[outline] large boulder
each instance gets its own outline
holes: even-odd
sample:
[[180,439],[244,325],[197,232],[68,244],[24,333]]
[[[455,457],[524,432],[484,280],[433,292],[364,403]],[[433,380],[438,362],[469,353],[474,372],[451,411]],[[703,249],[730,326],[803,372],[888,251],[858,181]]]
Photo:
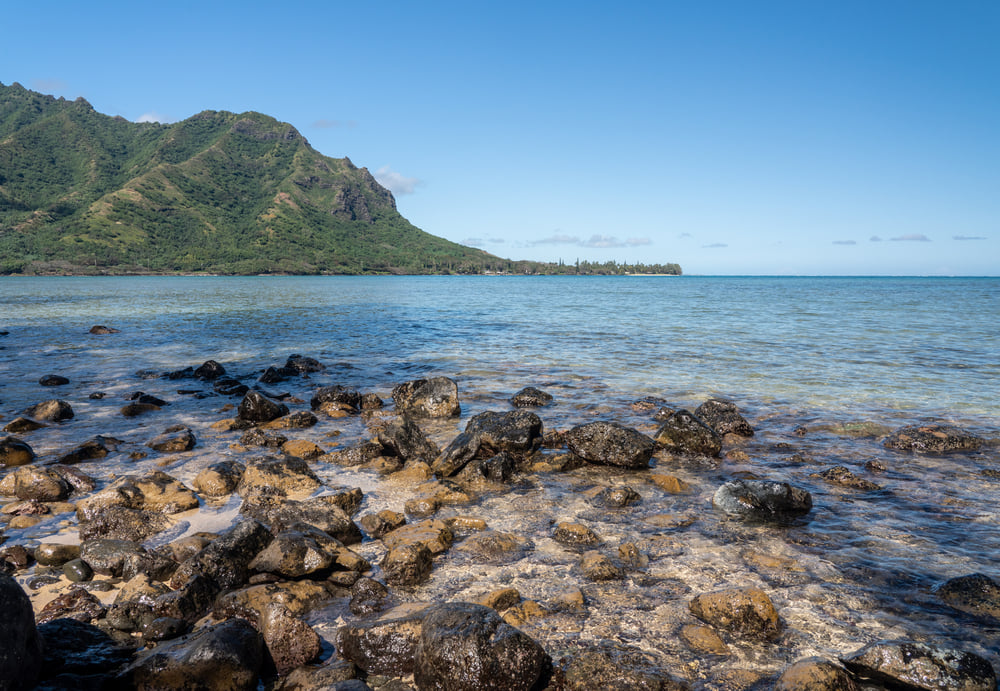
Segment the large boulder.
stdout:
[[27,465],[35,460],[36,456],[31,446],[25,442],[12,436],[8,436],[0,440],[0,467],[11,467]]
[[77,503],[77,516],[82,521],[93,520],[97,514],[111,506],[120,506],[131,509],[140,509],[168,514],[174,514],[199,507],[198,496],[180,481],[159,470],[154,470],[140,476],[128,475],[120,478],[108,487],[82,500]]
[[698,407],[695,412],[696,416],[720,436],[731,433],[743,437],[754,437],[754,430],[740,413],[736,405],[732,402],[718,399],[710,399]]
[[129,648],[121,647],[105,632],[93,625],[76,619],[62,618],[39,625],[38,631],[44,642],[44,660],[41,687],[47,689],[80,689],[103,688],[103,683],[113,671],[127,662],[133,651]]
[[331,407],[352,412],[357,412],[361,408],[362,397],[359,391],[338,385],[324,386],[315,392],[310,401],[310,406],[312,410],[330,409]]
[[812,498],[808,491],[792,486],[787,483],[761,480],[740,479],[727,482],[720,486],[713,497],[713,506],[732,516],[750,520],[771,521],[781,522],[790,520],[808,513],[812,507]]
[[43,646],[36,627],[33,610],[30,600],[19,584],[7,575],[0,573],[0,611],[3,617],[3,622],[0,626],[0,688],[4,691],[15,691],[33,689],[41,669]]
[[281,458],[258,457],[249,460],[241,476],[236,492],[245,499],[252,500],[258,497],[274,497],[305,498],[311,495],[322,486],[322,482],[303,459],[291,457]]
[[432,606],[424,615],[420,635],[414,653],[414,680],[418,688],[439,688],[454,691],[528,691],[543,682],[551,669],[551,658],[535,640],[505,622],[494,609],[481,605],[457,602]]
[[686,410],[681,409],[674,412],[667,418],[654,436],[655,441],[668,452],[681,455],[717,457],[721,454],[722,442],[721,437],[709,426],[695,415]]
[[286,405],[273,401],[257,391],[249,390],[239,405],[237,418],[253,424],[264,423],[289,414],[289,410]]
[[961,428],[945,425],[906,426],[892,433],[883,443],[887,448],[908,451],[931,453],[966,452],[977,451],[985,444],[983,439]]
[[405,462],[412,459],[430,462],[436,457],[439,451],[436,445],[428,439],[417,423],[404,413],[378,433],[378,441],[386,451],[386,455],[392,455],[401,459]]
[[647,468],[650,459],[656,448],[654,441],[647,436],[635,430],[613,422],[597,421],[570,429],[565,437],[568,448],[573,454],[591,463],[635,469]]
[[354,523],[348,510],[344,508],[344,496],[328,495],[301,500],[279,499],[245,500],[239,512],[245,515],[250,516],[268,525],[274,533],[300,529],[300,524],[318,529],[346,545],[359,543],[362,539],[360,528]]
[[72,486],[57,472],[49,468],[33,466],[18,467],[13,473],[14,494],[18,499],[30,501],[47,502],[63,501],[71,494]]
[[973,653],[910,641],[894,640],[873,643],[840,660],[850,671],[859,676],[877,681],[891,688],[912,689],[926,689],[930,691],[997,691],[996,673],[989,661]]
[[446,377],[433,377],[435,378],[414,380],[395,386],[391,395],[398,412],[405,412],[420,417],[451,417],[458,416],[461,411],[458,396],[458,389],[455,381]]
[[405,676],[414,672],[415,650],[421,634],[423,618],[428,606],[420,603],[407,603],[393,608],[375,620],[359,622],[341,627],[337,632],[336,647],[340,655],[371,675]]
[[439,476],[451,476],[458,472],[473,458],[487,459],[503,453],[516,459],[523,459],[541,447],[543,436],[543,423],[535,413],[519,410],[507,412],[483,412],[471,418],[464,431],[455,438],[434,462],[433,469]]
[[235,588],[246,584],[250,573],[249,564],[274,538],[264,525],[252,519],[241,519],[224,534],[214,540],[179,566],[169,582],[174,589],[179,588],[195,576],[202,575],[212,580],[222,589]]

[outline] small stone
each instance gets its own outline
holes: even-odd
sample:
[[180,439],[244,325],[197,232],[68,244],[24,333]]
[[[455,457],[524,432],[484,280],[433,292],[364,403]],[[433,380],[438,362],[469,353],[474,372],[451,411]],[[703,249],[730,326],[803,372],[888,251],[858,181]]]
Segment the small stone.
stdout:
[[487,593],[476,600],[477,603],[491,608],[499,612],[501,612],[517,604],[521,601],[521,593],[515,588],[505,588]]
[[81,559],[77,558],[65,563],[62,568],[63,573],[70,581],[77,582],[81,582],[90,581],[93,577],[94,573],[91,567]]
[[585,578],[592,581],[599,581],[620,580],[624,578],[624,570],[610,559],[606,556],[596,551],[591,551],[584,554],[579,566]]
[[39,381],[39,385],[49,387],[61,386],[69,384],[70,380],[60,375],[45,375]]
[[687,492],[689,489],[689,485],[678,477],[672,475],[657,473],[653,473],[649,475],[649,480],[659,488],[669,493],[675,494]]
[[588,527],[581,524],[565,522],[560,522],[556,527],[553,537],[556,541],[567,545],[578,546],[592,546],[599,543],[600,539],[596,533]]

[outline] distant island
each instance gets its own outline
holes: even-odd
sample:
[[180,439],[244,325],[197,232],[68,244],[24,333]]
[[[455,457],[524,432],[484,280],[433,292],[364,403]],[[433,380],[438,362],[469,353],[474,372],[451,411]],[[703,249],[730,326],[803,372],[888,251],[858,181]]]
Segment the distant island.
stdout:
[[393,196],[363,167],[318,153],[294,127],[263,114],[204,111],[175,124],[137,123],[97,113],[85,99],[70,101],[33,92],[16,83],[0,87],[0,274],[40,275],[219,274],[579,274],[583,275],[682,274],[678,264],[626,264],[577,261],[572,264],[506,259],[440,238],[416,228],[398,212]]

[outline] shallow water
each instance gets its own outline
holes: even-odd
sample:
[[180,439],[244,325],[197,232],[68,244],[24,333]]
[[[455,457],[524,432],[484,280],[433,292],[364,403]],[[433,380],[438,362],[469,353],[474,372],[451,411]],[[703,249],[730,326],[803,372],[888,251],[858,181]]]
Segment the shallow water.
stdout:
[[[551,605],[566,588],[579,587],[587,598],[587,613],[560,612],[523,625],[556,659],[582,642],[606,639],[637,645],[666,668],[704,688],[738,688],[729,673],[736,668],[765,679],[795,659],[815,654],[835,658],[880,638],[910,638],[948,644],[987,656],[999,670],[999,630],[938,603],[933,590],[947,578],[977,572],[1000,576],[999,454],[995,445],[979,453],[939,457],[884,450],[876,430],[930,421],[957,424],[988,438],[999,437],[1000,279],[876,278],[283,277],[279,278],[86,278],[0,279],[0,378],[0,415],[8,421],[32,403],[55,397],[70,401],[77,416],[68,423],[23,435],[45,462],[99,433],[125,440],[119,452],[80,468],[106,482],[115,475],[158,467],[188,483],[205,465],[242,454],[229,447],[239,435],[213,431],[208,425],[233,413],[222,409],[231,399],[178,394],[179,390],[211,388],[190,380],[146,379],[137,371],[166,372],[214,359],[247,381],[296,352],[325,362],[326,372],[268,387],[306,401],[317,387],[335,382],[388,397],[395,383],[439,374],[457,379],[463,408],[461,419],[428,428],[442,447],[479,411],[509,409],[508,396],[528,384],[544,389],[557,399],[538,413],[549,430],[606,418],[654,434],[653,413],[633,410],[630,403],[651,395],[692,410],[711,395],[733,399],[758,433],[735,456],[713,463],[656,458],[654,472],[676,475],[690,486],[688,492],[670,495],[649,481],[649,472],[590,468],[525,476],[509,492],[483,495],[471,506],[444,508],[441,515],[479,515],[493,528],[530,538],[534,548],[512,564],[477,564],[456,547],[437,559],[429,581],[400,599],[469,599],[499,587],[516,586],[525,598]],[[778,643],[745,643],[724,634],[732,654],[723,660],[696,653],[678,637],[691,597],[706,590],[757,584],[771,595],[787,627]],[[711,495],[727,478],[750,475],[788,481],[811,491],[815,508],[805,521],[784,527],[742,525],[711,510]],[[583,522],[604,539],[600,550],[615,556],[620,543],[634,542],[651,560],[624,581],[597,585],[581,578],[578,554],[551,539],[554,524],[563,521]],[[329,484],[360,486],[367,497],[362,511],[401,509],[410,492],[365,471],[318,464],[317,471]],[[186,455],[128,460],[148,439],[176,422],[192,427],[199,445]],[[296,435],[338,449],[371,437],[360,418],[328,419]],[[75,520],[65,513],[24,531],[6,530],[8,542],[72,540]],[[232,502],[193,513],[168,536],[225,526],[239,506]],[[588,489],[628,484],[643,497],[637,506],[610,511],[590,503]],[[118,413],[126,395],[140,390],[171,403],[152,415],[128,421]],[[815,475],[838,464],[882,486],[877,492],[840,488]],[[314,627],[329,637],[344,613],[331,610],[314,618]],[[53,390],[37,385],[41,375],[67,375],[72,384]],[[381,543],[368,541],[357,549],[375,563],[381,558]],[[92,337],[86,331],[97,323],[119,328],[119,334]],[[846,424],[874,424],[873,436],[855,436]],[[886,467],[881,473],[865,469],[871,459]]]

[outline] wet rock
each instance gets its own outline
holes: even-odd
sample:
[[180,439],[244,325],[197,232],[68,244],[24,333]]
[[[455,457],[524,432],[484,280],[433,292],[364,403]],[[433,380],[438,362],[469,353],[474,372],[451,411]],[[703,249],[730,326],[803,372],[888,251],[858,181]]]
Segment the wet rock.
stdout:
[[136,542],[123,540],[105,539],[82,540],[80,548],[81,558],[98,574],[109,576],[121,576],[126,557],[130,555],[145,553],[145,549]]
[[254,571],[272,573],[287,578],[296,578],[313,575],[331,568],[335,561],[340,543],[321,531],[316,530],[305,532],[298,530],[288,530],[276,534],[271,542],[250,561],[249,568]]
[[416,422],[405,414],[399,416],[385,428],[378,432],[378,442],[382,445],[386,455],[392,455],[401,458],[404,462],[412,459],[430,462],[438,455],[439,450],[435,444],[428,440],[424,433]]
[[85,442],[76,447],[59,458],[59,463],[65,465],[74,465],[106,457],[110,452],[115,451],[122,442],[112,437],[99,435]]
[[338,502],[338,498],[331,496],[321,496],[303,500],[278,499],[246,500],[240,510],[241,513],[254,518],[270,526],[274,532],[296,529],[300,523],[320,530],[346,545],[359,543],[362,539],[361,531]]
[[60,375],[49,374],[40,378],[38,383],[42,386],[53,387],[67,385],[71,382],[69,379]]
[[394,586],[411,586],[416,585],[424,581],[431,571],[433,555],[425,545],[419,542],[402,544],[388,551],[380,564],[387,584]]
[[58,473],[48,468],[32,466],[24,466],[16,469],[9,477],[13,477],[13,493],[18,499],[31,501],[46,502],[62,501],[70,495],[72,488],[68,482]]
[[115,328],[102,325],[96,325],[91,327],[89,333],[93,335],[107,335],[117,333],[121,331]]
[[587,647],[563,662],[564,667],[556,672],[556,679],[566,691],[590,691],[596,689],[612,691],[650,690],[661,691],[686,691],[688,687],[668,674],[657,661],[638,649],[610,643],[602,643]]
[[153,689],[211,689],[215,691],[254,691],[257,687],[265,652],[264,642],[260,634],[246,620],[236,618],[213,626],[206,627],[186,636],[140,652],[134,661],[114,678],[118,688]]
[[12,436],[8,436],[0,440],[0,466],[10,467],[23,466],[32,463],[36,457],[34,452],[31,446],[25,442]]
[[367,514],[359,519],[360,526],[368,535],[374,539],[378,539],[382,537],[386,534],[402,526],[407,522],[404,514],[388,510],[382,510],[375,514]]
[[499,612],[506,610],[520,603],[522,599],[520,592],[515,588],[503,588],[499,590],[492,591],[477,599],[476,603],[493,609]]
[[69,581],[78,583],[92,580],[94,573],[91,567],[81,559],[77,558],[68,561],[62,565],[62,569],[63,573]]
[[232,460],[228,460],[215,463],[200,471],[193,481],[194,488],[201,494],[205,496],[216,497],[225,496],[234,492],[239,484],[246,467],[242,463]]
[[286,405],[272,401],[259,392],[250,390],[245,395],[238,408],[238,419],[253,423],[265,423],[290,413]]
[[464,539],[456,548],[459,552],[469,555],[476,560],[493,564],[504,564],[520,560],[535,547],[529,539],[512,534],[491,530],[487,530]]
[[978,451],[985,444],[983,439],[961,428],[945,425],[925,425],[923,426],[908,426],[897,430],[884,440],[884,446],[891,449],[929,453],[941,453]]
[[710,655],[723,656],[728,656],[730,652],[729,648],[717,633],[712,628],[703,625],[687,624],[680,630],[680,638],[693,650]]
[[120,413],[125,417],[131,418],[136,417],[160,410],[162,406],[149,402],[135,401],[125,405],[120,409]]
[[594,498],[595,503],[610,508],[621,508],[633,505],[641,501],[641,495],[632,488],[626,486],[603,488]]
[[203,575],[215,582],[222,589],[232,589],[246,584],[250,572],[249,565],[256,555],[262,551],[273,539],[271,532],[263,525],[257,521],[245,518],[236,522],[230,529],[180,565],[170,580],[171,587],[178,589],[194,576]]
[[258,382],[264,384],[274,384],[282,382],[293,376],[299,374],[294,370],[290,368],[268,366],[258,379]]
[[797,661],[783,671],[774,687],[774,691],[860,691],[860,687],[844,668],[830,661],[819,658],[808,658]]
[[876,642],[840,660],[849,670],[860,677],[877,681],[893,687],[939,691],[995,691],[997,684],[996,674],[990,663],[982,657],[968,652],[909,641],[894,640]]
[[596,551],[589,551],[584,554],[579,565],[581,571],[586,579],[597,582],[602,581],[619,580],[623,579],[625,574],[623,568],[608,557]]
[[142,542],[154,535],[170,528],[174,523],[169,517],[158,511],[129,508],[125,506],[112,505],[96,510],[88,510],[87,519],[79,521],[79,532],[81,540],[106,539]]
[[389,597],[389,590],[385,585],[370,578],[358,578],[351,588],[351,599],[349,607],[352,613],[357,616],[365,616],[380,611],[385,607]]
[[241,589],[227,592],[217,597],[213,609],[213,618],[220,619],[237,616],[254,620],[263,615],[269,606],[274,603],[281,603],[292,615],[300,617],[326,604],[332,596],[343,596],[343,591],[338,590],[330,581],[285,581],[252,585]]
[[748,587],[729,589],[698,595],[689,603],[689,609],[696,617],[715,627],[727,630],[744,637],[755,639],[772,639],[780,633],[782,626],[780,618],[770,598],[760,589]]
[[820,473],[813,475],[823,479],[832,484],[865,491],[875,491],[883,489],[880,485],[857,475],[844,466],[835,466]]
[[454,537],[450,528],[444,521],[436,520],[426,520],[402,526],[382,536],[383,544],[390,550],[406,544],[420,543],[427,547],[434,555],[443,553],[452,545]]
[[240,437],[240,444],[244,446],[256,446],[268,448],[279,448],[288,441],[288,438],[282,434],[272,431],[266,431],[256,427],[248,430]]
[[97,482],[94,478],[77,468],[60,464],[49,466],[51,470],[58,473],[62,478],[67,481],[75,492],[85,493],[94,491],[97,486]]
[[37,630],[32,605],[27,595],[18,583],[8,576],[0,572],[0,610],[3,614],[3,624],[0,628],[0,686],[11,691],[27,690],[33,688],[41,670],[43,645]]
[[133,652],[131,648],[118,645],[106,632],[91,624],[73,619],[57,619],[38,626],[38,632],[44,643],[44,653],[40,689],[75,689],[84,690],[102,688],[109,674],[127,662]]
[[345,388],[341,384],[319,388],[310,400],[310,406],[312,410],[319,410],[330,407],[351,412],[356,412],[360,409],[362,397],[357,390]]
[[545,406],[553,401],[552,395],[533,387],[525,387],[510,398],[511,405],[518,407],[540,407]]
[[161,434],[148,441],[146,446],[156,451],[163,453],[178,453],[188,451],[194,448],[196,441],[195,435],[191,429],[183,425],[176,425],[168,428]]
[[591,463],[635,469],[646,469],[656,446],[652,439],[637,431],[612,422],[597,421],[573,428],[566,435],[566,442],[570,451],[577,456]]
[[202,573],[197,573],[179,586],[156,598],[153,607],[153,619],[164,617],[180,619],[190,624],[194,624],[211,611],[213,605],[222,588],[216,580],[209,576]]
[[223,377],[213,383],[213,390],[221,395],[228,396],[243,396],[249,391],[249,387],[237,380],[229,377]]
[[721,485],[713,497],[713,506],[732,516],[753,520],[782,522],[808,513],[812,507],[812,500],[809,492],[792,486],[787,483],[758,480],[732,480]]
[[45,425],[34,420],[24,417],[17,417],[3,427],[3,431],[9,434],[20,434],[37,430],[45,427]]
[[281,445],[282,452],[291,457],[299,458],[305,460],[314,460],[324,455],[324,449],[312,441],[298,439],[296,440],[290,440]]
[[[293,669],[280,683],[274,691],[372,691],[369,686],[358,678],[359,672],[358,668],[352,663],[334,656],[321,665],[308,665]],[[384,691],[395,691],[390,686],[383,686]],[[398,691],[407,691],[401,687]]]
[[285,368],[294,370],[300,374],[308,374],[325,371],[326,367],[323,363],[311,357],[303,356],[299,354],[293,354],[288,357],[285,364]]
[[226,373],[224,366],[213,360],[208,360],[194,370],[194,376],[199,379],[209,381],[213,381],[223,377]]
[[750,424],[742,417],[737,406],[733,402],[717,399],[710,399],[696,408],[695,415],[721,437],[727,434],[733,434],[743,437],[754,437],[754,431]]
[[14,571],[24,569],[33,563],[34,559],[31,553],[22,545],[10,545],[0,549],[0,573],[5,573]]
[[661,489],[669,493],[674,494],[683,493],[689,491],[689,485],[678,477],[672,475],[656,473],[652,473],[647,477],[651,482]]
[[34,553],[36,559],[39,564],[46,566],[61,566],[71,560],[79,558],[80,554],[80,549],[79,545],[75,545],[60,543],[41,543],[35,548]]
[[197,495],[182,483],[164,472],[155,470],[140,476],[123,476],[105,489],[77,502],[77,516],[82,521],[94,520],[98,513],[111,506],[120,506],[131,509],[139,509],[170,514],[182,512],[199,507]]
[[575,546],[592,546],[600,543],[600,539],[596,533],[588,527],[581,524],[568,522],[560,522],[556,526],[553,537],[556,541],[566,545]]
[[937,595],[943,602],[956,609],[976,616],[1000,620],[1000,583],[983,574],[976,573],[950,579],[937,590]]
[[376,442],[367,442],[345,449],[334,451],[326,455],[323,460],[343,466],[350,467],[372,463],[381,456],[384,452],[382,445]]
[[319,419],[312,413],[308,411],[297,411],[260,425],[260,429],[305,429],[316,425]]
[[695,415],[686,410],[681,409],[670,415],[659,429],[654,437],[657,443],[667,451],[674,454],[696,456],[718,457],[721,453],[722,443],[721,436]]
[[454,380],[446,377],[436,377],[429,379],[422,379],[410,381],[396,386],[391,393],[397,411],[407,413],[419,417],[451,417],[458,416],[461,412],[458,396],[458,388]]
[[88,623],[103,617],[106,609],[96,597],[82,588],[75,587],[59,595],[45,605],[36,617],[36,624],[44,624],[57,619],[68,618]]
[[506,624],[493,609],[470,603],[446,603],[430,607],[424,615],[419,638],[414,651],[414,681],[419,688],[445,688],[454,691],[506,691],[529,690],[544,682],[551,669],[551,658],[537,642],[519,630]]
[[337,632],[336,647],[339,654],[356,665],[370,675],[405,676],[413,673],[415,662],[415,650],[420,637],[423,619],[428,605],[420,603],[409,603],[393,608],[374,621],[357,623],[341,627]]
[[322,649],[322,642],[320,638],[307,623],[290,613],[286,607],[279,603],[272,603],[258,619],[257,626],[279,675],[287,675],[291,670],[318,659]]
[[144,641],[150,641],[157,642],[175,639],[185,634],[190,628],[187,621],[171,617],[158,617],[143,625],[141,629]]
[[287,458],[254,458],[248,462],[236,490],[238,494],[248,500],[260,497],[273,497],[304,498],[310,496],[323,484],[303,459],[289,457]]

